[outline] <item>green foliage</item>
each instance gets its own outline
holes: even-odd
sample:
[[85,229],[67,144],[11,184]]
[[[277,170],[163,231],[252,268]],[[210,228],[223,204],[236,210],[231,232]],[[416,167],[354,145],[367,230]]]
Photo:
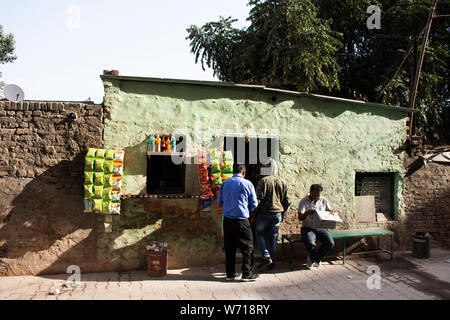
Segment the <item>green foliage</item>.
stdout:
[[191,40],[191,50],[196,56],[196,62],[200,59],[202,66],[206,65],[213,68],[214,72],[220,80],[242,83],[262,84],[273,87],[292,89],[303,91],[314,91],[324,88],[328,89],[339,88],[337,77],[340,68],[336,62],[334,56],[341,44],[338,39],[339,34],[331,30],[328,22],[317,17],[317,11],[309,0],[250,0],[249,5],[253,7],[248,18],[251,24],[248,28],[238,29],[232,27],[232,23],[236,21],[230,18],[225,19],[221,17],[219,21],[207,23],[201,27],[191,26],[187,29],[189,35],[187,39]]
[[[263,84],[271,87],[325,94],[407,107],[409,103],[413,57],[412,53],[405,59],[414,38],[418,40],[420,51],[423,37],[423,30],[426,24],[432,0],[250,0],[248,4],[253,7],[247,20],[252,24],[247,28],[237,29],[232,26],[235,21],[231,17],[208,23],[201,27],[193,26],[188,28],[191,50],[196,56],[196,61],[211,67],[220,80],[240,83]],[[433,19],[417,93],[416,105],[420,113],[417,117],[417,133],[421,133],[427,143],[450,144],[449,107],[449,56],[450,30],[448,26],[449,16]],[[378,5],[381,9],[381,29],[368,30],[366,22],[369,16],[366,9],[371,5]],[[450,14],[450,0],[438,0],[436,14]]]
[[[14,36],[11,34],[4,34],[3,31],[3,27],[4,26],[0,25],[0,64],[3,64],[7,63],[12,62],[17,59],[16,58],[15,54],[14,56],[15,43]],[[1,71],[0,73],[0,78],[1,76]]]

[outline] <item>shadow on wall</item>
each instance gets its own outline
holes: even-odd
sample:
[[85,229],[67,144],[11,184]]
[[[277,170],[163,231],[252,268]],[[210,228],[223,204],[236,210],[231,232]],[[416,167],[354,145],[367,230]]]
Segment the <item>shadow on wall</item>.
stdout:
[[[65,273],[69,265],[78,265],[83,272],[117,271],[146,268],[146,255],[145,246],[150,240],[167,241],[170,246],[170,255],[169,266],[207,265],[215,248],[220,247],[221,235],[216,222],[207,217],[199,219],[195,218],[193,213],[174,201],[184,201],[180,199],[167,200],[153,199],[131,199],[123,201],[125,215],[114,216],[113,233],[104,233],[104,215],[83,213],[83,178],[84,154],[78,154],[72,161],[62,161],[34,179],[4,178],[0,183],[2,192],[19,194],[9,203],[2,205],[8,209],[0,218],[0,276]],[[196,201],[194,210],[199,217],[200,201],[190,199],[186,201]]]
[[[0,275],[37,274],[41,272],[50,265],[65,263],[61,259],[64,252],[71,248],[76,248],[67,263],[80,259],[95,258],[93,250],[96,242],[94,229],[95,225],[95,217],[83,215],[83,160],[85,155],[79,154],[72,160],[63,160],[40,175],[32,179],[4,178],[2,183],[9,184],[10,192],[18,194],[9,205],[11,209],[6,211],[0,226]],[[55,271],[62,271],[63,269],[55,267]]]

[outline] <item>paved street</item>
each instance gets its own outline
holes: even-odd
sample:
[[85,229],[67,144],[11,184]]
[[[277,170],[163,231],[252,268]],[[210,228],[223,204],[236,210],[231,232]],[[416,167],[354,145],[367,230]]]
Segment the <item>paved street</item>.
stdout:
[[[70,274],[35,276],[0,277],[0,300],[104,300],[118,299],[147,300],[292,300],[310,299],[315,300],[345,299],[372,300],[435,300],[450,299],[450,250],[433,247],[430,259],[415,259],[410,252],[397,252],[394,261],[388,260],[386,255],[367,257],[353,256],[343,265],[341,261],[325,262],[321,267],[307,270],[302,259],[296,259],[292,272],[286,262],[281,262],[275,270],[261,273],[257,282],[225,281],[224,264],[210,268],[204,267],[170,270],[166,277],[149,277],[145,270],[99,273],[81,274],[81,282],[74,287],[66,281]],[[369,289],[367,283],[369,277],[368,266],[379,266],[381,272],[380,289]],[[59,294],[54,293],[59,288]]]

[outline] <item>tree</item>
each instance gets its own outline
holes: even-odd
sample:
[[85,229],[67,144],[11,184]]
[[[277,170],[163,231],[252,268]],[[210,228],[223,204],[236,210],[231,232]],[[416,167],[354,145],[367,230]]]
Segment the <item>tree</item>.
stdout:
[[[0,25],[0,64],[3,64],[7,63],[12,62],[17,59],[16,58],[15,54],[14,56],[15,43],[14,36],[11,34],[4,34],[3,31],[3,27],[4,26]],[[5,86],[5,82],[0,82],[0,89],[1,89]],[[0,76],[1,78],[2,74],[0,71]]]
[[341,34],[331,31],[328,21],[317,17],[317,10],[309,0],[250,0],[248,4],[253,7],[247,20],[252,23],[248,28],[238,29],[232,27],[232,23],[236,21],[230,17],[207,23],[201,27],[193,25],[188,28],[191,51],[196,57],[196,64],[200,59],[203,69],[205,64],[213,69],[214,73],[220,80],[241,83],[262,84],[273,87],[311,92],[311,91],[339,89],[339,82],[337,76],[340,69],[334,57],[341,44],[338,39]]

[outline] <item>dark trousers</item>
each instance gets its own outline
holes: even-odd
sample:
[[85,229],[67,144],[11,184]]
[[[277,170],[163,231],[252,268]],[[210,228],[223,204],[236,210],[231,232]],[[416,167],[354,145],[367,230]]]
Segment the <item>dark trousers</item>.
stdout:
[[242,270],[242,275],[247,276],[251,274],[253,266],[253,237],[251,227],[248,219],[232,219],[224,217],[223,220],[224,242],[226,265],[226,271],[227,277],[235,277],[236,249],[238,246],[243,257]]
[[[334,241],[327,229],[313,229],[305,227],[301,228],[302,239],[310,256],[311,261],[316,262],[320,262],[329,252],[334,246]],[[318,240],[322,243],[319,249],[317,249],[316,240]]]

